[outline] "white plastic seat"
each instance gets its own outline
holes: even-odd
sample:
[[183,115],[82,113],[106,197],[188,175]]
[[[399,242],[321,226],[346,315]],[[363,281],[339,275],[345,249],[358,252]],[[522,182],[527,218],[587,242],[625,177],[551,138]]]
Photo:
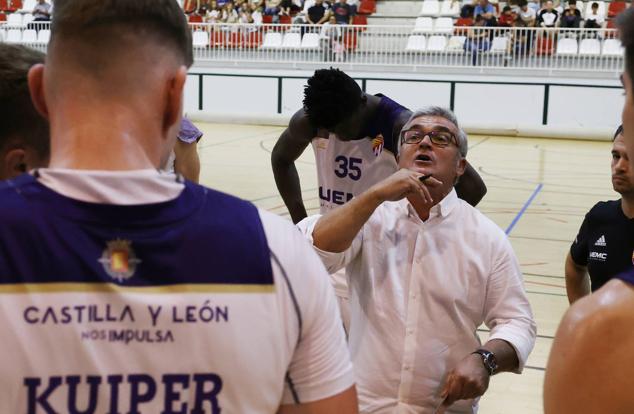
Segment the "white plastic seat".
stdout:
[[30,29],[28,30],[24,30],[22,34],[21,42],[24,43],[36,43],[37,41],[37,32],[34,30]]
[[22,25],[25,26],[26,26],[34,20],[34,16],[32,14],[28,13],[22,16]]
[[43,29],[38,32],[37,43],[42,44],[48,44],[50,39],[51,34],[50,30],[46,29]]
[[301,34],[299,33],[295,33],[289,32],[284,35],[281,47],[287,49],[300,48],[301,46]]
[[490,50],[490,53],[496,54],[505,53],[507,52],[508,42],[508,37],[498,36],[493,39]]
[[464,45],[466,41],[466,36],[452,36],[449,40],[447,46],[447,51],[450,52],[463,52],[464,50]]
[[415,26],[413,32],[416,33],[429,33],[433,32],[433,19],[429,17],[419,17],[416,19]]
[[578,52],[578,45],[576,39],[565,38],[558,41],[556,53],[558,55],[576,55]]
[[427,51],[430,52],[440,52],[445,50],[446,48],[447,43],[447,39],[445,36],[435,35],[434,36],[430,36],[427,43]]
[[21,13],[31,13],[37,4],[37,0],[24,0],[22,8],[18,11]]
[[301,43],[301,48],[304,49],[319,49],[320,43],[320,38],[319,34],[315,33],[306,33],[303,37]]
[[609,57],[620,57],[624,55],[624,50],[622,46],[621,41],[617,39],[606,39],[603,44],[602,56]]
[[420,16],[436,16],[439,14],[440,10],[440,4],[438,0],[424,0],[421,9],[419,13]]
[[579,55],[584,56],[597,56],[601,54],[601,45],[599,39],[584,39],[580,42],[579,49]]
[[209,46],[210,42],[210,40],[209,33],[205,31],[194,31],[193,35],[192,36],[192,43],[194,48],[205,48]]
[[[581,0],[577,0],[576,3],[576,7],[580,12],[582,16],[582,18],[585,14],[586,3],[583,3],[585,2]],[[567,0],[565,3],[567,9]],[[563,1],[562,4],[564,3]]]
[[448,17],[440,17],[442,18],[437,18],[435,21],[434,28],[434,32],[437,33],[448,34],[452,34],[454,29],[453,20],[452,18]]
[[460,1],[445,0],[440,3],[441,4],[439,16],[459,17],[460,13]]
[[6,26],[9,28],[14,28],[21,27],[22,25],[22,15],[16,13],[12,13],[7,16]]
[[270,32],[266,33],[262,44],[261,49],[276,49],[281,48],[282,44],[282,34],[277,32]]
[[6,42],[9,43],[20,43],[22,38],[22,31],[18,29],[9,29],[7,33]]
[[405,48],[406,51],[415,52],[425,51],[426,47],[426,37],[421,35],[411,35],[408,39],[407,44]]

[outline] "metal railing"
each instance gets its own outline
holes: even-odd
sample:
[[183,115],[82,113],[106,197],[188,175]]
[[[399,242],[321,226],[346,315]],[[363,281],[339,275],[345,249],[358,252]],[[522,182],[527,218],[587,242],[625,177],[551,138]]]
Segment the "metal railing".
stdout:
[[[282,67],[286,68],[303,66],[314,67],[330,65],[351,69],[381,69],[423,71],[427,68],[467,68],[485,72],[490,69],[510,71],[531,71],[543,74],[554,74],[564,72],[597,73],[611,76],[623,69],[623,52],[615,29],[574,29],[455,27],[450,24],[440,27],[380,26],[272,24],[215,24],[197,23],[191,25],[196,62],[203,64]],[[0,40],[24,44],[44,50],[50,33],[48,23],[30,23],[26,26],[0,25]]]

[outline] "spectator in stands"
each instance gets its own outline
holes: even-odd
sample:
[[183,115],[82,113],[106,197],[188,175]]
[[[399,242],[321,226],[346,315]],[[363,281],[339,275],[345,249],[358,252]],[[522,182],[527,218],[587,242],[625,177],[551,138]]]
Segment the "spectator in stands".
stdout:
[[511,6],[506,5],[503,9],[501,14],[498,20],[498,26],[505,27],[510,27],[514,24],[513,23],[517,18],[517,16],[513,12]]
[[354,16],[357,13],[354,7],[347,4],[347,0],[338,0],[338,2],[333,5],[332,10],[334,14],[335,18],[337,24],[352,24]]
[[44,0],[39,0],[32,12],[33,17],[35,18],[32,20],[36,22],[41,21],[51,21],[51,5]]
[[596,1],[591,4],[591,10],[586,13],[585,20],[584,28],[591,29],[598,29],[602,28],[605,21],[604,17],[598,13],[599,5]]
[[515,56],[525,56],[529,55],[532,47],[534,32],[529,30],[521,30],[528,27],[527,23],[519,17],[513,23],[513,27],[518,29],[511,32],[511,39],[509,43],[512,44],[513,49]]
[[495,10],[494,5],[490,4],[488,0],[479,0],[479,2],[476,6],[474,10],[474,16],[477,20],[477,17],[481,15],[484,20],[484,26],[494,26],[497,24],[495,14]]
[[308,9],[306,16],[306,23],[313,25],[320,25],[326,22],[329,18],[330,13],[329,13],[324,5],[323,0],[315,0],[315,4]]
[[27,82],[27,75],[30,68],[34,65],[44,62],[44,54],[21,45],[12,45],[0,42],[0,112],[3,120],[0,124],[0,180],[11,178],[35,168],[47,165],[49,156],[49,131],[48,122],[37,112],[32,103]]
[[488,51],[490,47],[489,32],[481,29],[487,24],[484,17],[480,14],[475,17],[473,29],[469,31],[464,47],[465,51],[472,54],[472,62],[475,67],[477,65],[479,56],[482,52]]
[[253,21],[252,23],[256,25],[261,25],[263,22],[263,8],[256,3],[252,3],[250,6],[251,10],[251,16]]
[[243,24],[247,24],[255,22],[254,21],[252,15],[251,9],[248,4],[249,3],[244,2],[240,7],[239,12],[239,22]]
[[239,19],[239,16],[237,11],[236,11],[232,2],[229,2],[224,5],[222,12],[221,22],[226,23],[237,23]]
[[519,0],[519,11],[518,16],[521,21],[525,24],[525,27],[534,27],[536,22],[536,18],[537,14],[534,8],[529,7],[527,0]]
[[324,57],[324,61],[332,62],[333,61],[341,61],[345,60],[345,48],[342,41],[342,30],[337,23],[334,13],[329,13],[329,20],[323,24],[320,36],[323,42]]
[[576,0],[568,0],[568,8],[564,11],[560,21],[560,27],[565,28],[579,28],[582,20],[581,13],[576,7]]
[[280,4],[281,0],[265,0],[265,5],[264,14],[267,15],[273,16],[273,23],[278,23],[279,21]]
[[222,11],[220,7],[218,5],[216,0],[212,0],[209,5],[209,7],[206,14],[206,21],[210,23],[216,23],[220,21],[222,17]]
[[463,18],[473,18],[475,8],[478,3],[478,0],[464,0],[463,3],[461,10],[460,17]]
[[559,15],[558,11],[554,9],[554,5],[552,0],[546,1],[544,9],[539,12],[537,21],[539,26],[549,28],[555,27],[557,24],[559,19]]

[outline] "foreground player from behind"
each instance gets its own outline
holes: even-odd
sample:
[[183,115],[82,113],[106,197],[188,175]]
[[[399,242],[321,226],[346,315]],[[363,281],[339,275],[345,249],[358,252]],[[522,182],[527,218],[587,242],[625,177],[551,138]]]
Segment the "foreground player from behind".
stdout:
[[51,166],[0,185],[0,320],[4,328],[0,412],[69,412],[310,413],[357,412],[351,369],[335,301],[323,267],[297,231],[278,218],[260,211],[250,204],[156,171],[167,160],[181,120],[182,99],[187,67],[192,63],[191,37],[184,17],[175,0],[71,0],[57,3],[46,66],[36,65],[28,74],[34,105],[51,121]]
[[[595,293],[576,302],[566,313],[558,329],[549,358],[544,385],[544,405],[546,414],[617,414],[634,412],[634,394],[631,386],[634,373],[634,334],[631,329],[634,324],[634,270],[630,269],[611,280]],[[626,95],[623,112],[624,136],[631,169],[634,161],[634,9],[629,9],[619,17],[619,27],[625,51],[625,69],[623,79]]]

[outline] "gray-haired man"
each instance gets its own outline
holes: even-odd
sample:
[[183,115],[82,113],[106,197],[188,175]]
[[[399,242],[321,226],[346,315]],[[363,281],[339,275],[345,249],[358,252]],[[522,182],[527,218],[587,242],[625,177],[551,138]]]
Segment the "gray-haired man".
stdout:
[[[451,111],[435,107],[414,113],[400,133],[399,171],[341,207],[323,216],[308,217],[298,225],[312,242],[329,271],[333,272],[345,266],[350,288],[351,317],[349,343],[357,381],[361,413],[425,412],[473,413],[477,411],[477,400],[487,389],[490,375],[504,371],[520,372],[534,344],[536,328],[523,286],[521,273],[514,253],[504,233],[489,219],[457,197],[453,186],[466,168],[467,138]],[[477,327],[483,322],[492,330],[488,342],[482,346],[476,334]]]

